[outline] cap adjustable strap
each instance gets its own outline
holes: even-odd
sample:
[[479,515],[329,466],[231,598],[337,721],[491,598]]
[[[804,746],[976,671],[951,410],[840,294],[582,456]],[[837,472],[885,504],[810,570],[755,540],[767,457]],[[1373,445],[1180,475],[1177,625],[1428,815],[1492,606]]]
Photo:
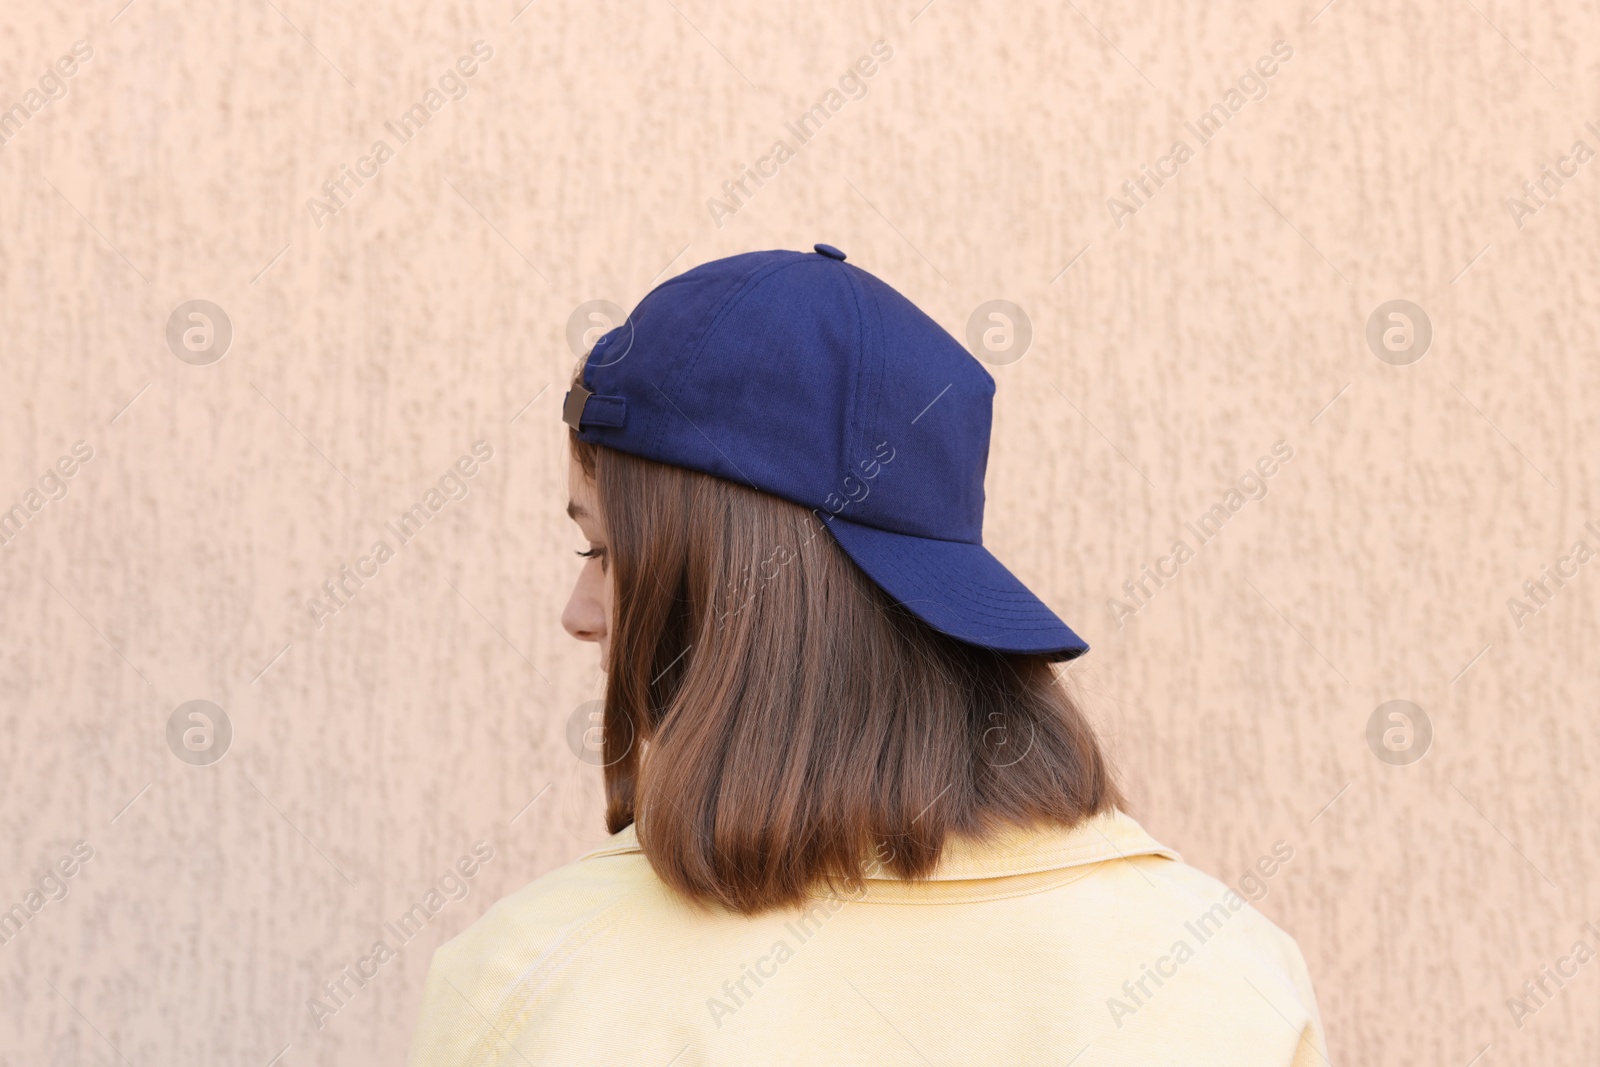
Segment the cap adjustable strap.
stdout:
[[562,420],[576,430],[592,426],[621,427],[625,417],[625,398],[619,395],[598,395],[587,389],[580,380],[566,393],[563,406]]

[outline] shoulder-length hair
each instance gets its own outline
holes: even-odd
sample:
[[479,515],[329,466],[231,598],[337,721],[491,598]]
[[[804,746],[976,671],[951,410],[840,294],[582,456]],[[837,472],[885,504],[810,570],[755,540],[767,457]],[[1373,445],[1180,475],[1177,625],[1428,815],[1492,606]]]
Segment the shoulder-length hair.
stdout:
[[949,638],[894,602],[854,564],[808,508],[734,482],[581,441],[570,431],[572,454],[598,491],[614,599],[602,727],[607,827],[614,834],[634,822],[643,851],[659,877],[691,901],[751,914],[802,903],[819,883],[856,890],[869,863],[907,880],[930,874],[950,833],[981,837],[1006,825],[1070,825],[1124,802],[1091,728],[1044,656],[995,652]]

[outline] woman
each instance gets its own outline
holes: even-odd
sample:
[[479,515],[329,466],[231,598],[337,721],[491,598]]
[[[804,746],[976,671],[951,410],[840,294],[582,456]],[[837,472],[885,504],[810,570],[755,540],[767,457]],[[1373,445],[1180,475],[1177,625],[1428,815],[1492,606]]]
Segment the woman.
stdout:
[[583,359],[563,407],[572,446],[569,511],[589,543],[562,623],[576,638],[598,643],[607,678],[602,722],[609,842],[513,893],[434,955],[410,1063],[420,1065],[1070,1064],[1311,1065],[1327,1060],[1311,980],[1295,943],[1226,885],[1189,867],[1132,820],[1093,733],[1050,665],[1083,654],[1088,646],[980,544],[993,380],[976,359],[904,297],[826,244],[812,252],[760,251],[710,262],[659,285]]

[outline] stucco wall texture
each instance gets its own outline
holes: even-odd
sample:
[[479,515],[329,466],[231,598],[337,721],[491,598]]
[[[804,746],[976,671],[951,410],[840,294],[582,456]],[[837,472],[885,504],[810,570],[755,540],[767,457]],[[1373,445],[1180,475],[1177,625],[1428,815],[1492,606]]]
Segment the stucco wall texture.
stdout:
[[[1,509],[0,567],[0,908],[21,907],[0,950],[0,1063],[354,1065],[403,1059],[431,952],[502,896],[602,840],[600,773],[568,744],[573,711],[602,693],[597,653],[558,624],[582,544],[567,518],[561,397],[594,300],[629,307],[660,279],[739,250],[833,243],[981,350],[997,382],[985,542],[1092,644],[1069,673],[1115,757],[1140,821],[1192,863],[1234,885],[1280,840],[1294,849],[1255,906],[1298,939],[1314,977],[1337,1063],[1592,1063],[1600,1049],[1600,964],[1571,956],[1575,941],[1600,949],[1597,856],[1600,379],[1595,294],[1600,191],[1600,6],[1494,0],[1292,3],[610,2],[15,1],[0,11]],[[433,889],[437,906],[393,959],[371,963],[371,947]],[[347,967],[377,973],[346,997],[323,991]],[[393,528],[418,503],[427,522]]]

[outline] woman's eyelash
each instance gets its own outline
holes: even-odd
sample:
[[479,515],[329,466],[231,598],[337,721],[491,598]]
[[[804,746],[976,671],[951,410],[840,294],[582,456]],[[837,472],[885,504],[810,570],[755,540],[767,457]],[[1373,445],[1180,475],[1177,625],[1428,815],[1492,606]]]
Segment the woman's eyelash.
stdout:
[[584,558],[595,558],[604,555],[604,549],[599,547],[586,550],[580,550],[575,553]]

